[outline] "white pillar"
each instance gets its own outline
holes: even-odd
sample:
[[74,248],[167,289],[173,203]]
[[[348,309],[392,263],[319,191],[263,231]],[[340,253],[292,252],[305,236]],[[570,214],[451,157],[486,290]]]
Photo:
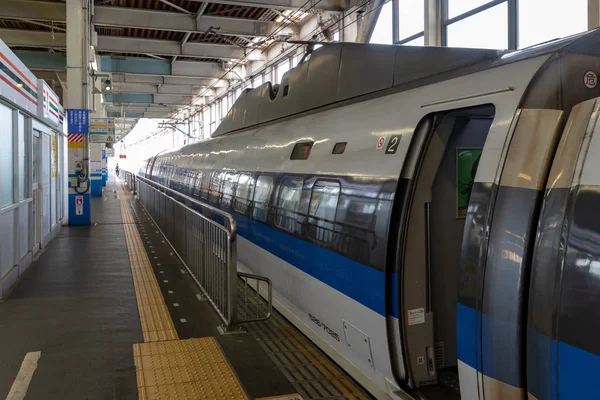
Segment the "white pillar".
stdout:
[[442,20],[441,11],[441,0],[425,0],[424,4],[425,10],[424,40],[425,46],[441,46],[441,18]]
[[[68,109],[89,109],[88,61],[87,62],[88,47],[85,39],[88,35],[86,30],[88,12],[85,7],[89,0],[66,0],[67,32],[67,89],[66,104]],[[75,142],[69,139],[68,160],[69,187],[68,191],[69,211],[69,225],[89,225],[91,221],[91,211],[89,185],[89,159],[88,134],[84,131],[82,142]],[[73,131],[73,127],[68,127],[70,135]]]
[[600,26],[600,0],[588,0],[588,30],[594,29]]

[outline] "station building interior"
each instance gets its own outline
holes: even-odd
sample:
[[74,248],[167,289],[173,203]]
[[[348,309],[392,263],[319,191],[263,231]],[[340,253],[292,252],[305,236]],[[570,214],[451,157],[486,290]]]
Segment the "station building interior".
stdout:
[[600,373],[600,125],[600,0],[0,0],[0,396],[10,400],[34,399],[479,400],[574,400],[600,398],[597,378]]

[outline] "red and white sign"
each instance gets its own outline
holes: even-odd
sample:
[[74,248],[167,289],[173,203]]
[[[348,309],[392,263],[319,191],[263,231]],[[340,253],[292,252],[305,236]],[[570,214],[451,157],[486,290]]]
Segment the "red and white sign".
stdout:
[[382,149],[384,147],[385,141],[385,137],[380,137],[377,142],[376,150],[377,149]]
[[76,215],[83,215],[83,196],[78,195],[75,199],[76,205]]

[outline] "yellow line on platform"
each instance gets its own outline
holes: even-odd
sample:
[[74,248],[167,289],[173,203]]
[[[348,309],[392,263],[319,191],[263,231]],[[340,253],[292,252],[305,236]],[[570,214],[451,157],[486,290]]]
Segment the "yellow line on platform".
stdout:
[[171,318],[162,295],[133,217],[129,209],[129,201],[133,196],[120,185],[118,194],[121,201],[121,210],[136,295],[145,343],[133,345],[139,400],[171,399],[194,400],[250,400],[216,340],[211,337],[179,340]]
[[129,208],[127,196],[120,187],[121,209],[130,262],[144,339],[145,342],[161,341],[179,339],[161,292],[149,259]]
[[233,400],[248,400],[247,396],[219,346],[213,337],[139,344],[134,345],[134,353],[140,399],[190,399]]

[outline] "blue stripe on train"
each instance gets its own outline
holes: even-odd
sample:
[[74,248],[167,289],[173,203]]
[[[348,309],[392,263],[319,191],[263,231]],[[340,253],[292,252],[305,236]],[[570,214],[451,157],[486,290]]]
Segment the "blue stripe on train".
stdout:
[[[386,316],[385,286],[386,273],[368,266],[269,226],[263,223],[233,212],[236,221],[238,235],[333,288],[381,315]],[[392,293],[392,298],[387,307],[387,313],[398,318],[398,295],[397,274],[392,272],[390,289]],[[223,218],[209,212],[211,218],[220,224],[224,224]],[[194,205],[194,209],[206,215],[205,210],[198,206]]]
[[[386,316],[385,287],[385,273],[303,240],[291,235],[270,227],[265,224],[234,213],[237,224],[238,234],[258,246],[299,269],[358,302],[381,315]],[[397,318],[398,314],[397,307],[390,307],[389,313]],[[397,292],[392,296],[397,300]],[[393,278],[395,282],[395,273]]]
[[[594,397],[598,391],[598,384],[597,380],[600,375],[600,356],[563,342],[558,342],[558,354],[557,350],[557,342],[540,333],[529,329],[528,352],[545,350],[545,361],[551,365],[552,375],[543,377],[546,385],[528,384],[528,391],[539,400],[575,400]],[[501,325],[493,321],[490,317],[462,304],[457,303],[457,355],[459,360],[487,376],[494,379],[516,387],[520,387],[516,368],[510,360],[514,360],[514,354],[501,354],[486,346],[485,337],[493,335],[503,335],[495,329]],[[481,354],[482,343],[481,336],[482,331],[485,354]],[[528,374],[535,373],[530,368]],[[481,329],[477,326],[481,322]],[[555,366],[558,365],[558,373]],[[558,382],[554,379],[558,376]],[[535,345],[536,349],[530,348]]]
[[[496,348],[491,339],[501,336],[512,342],[514,337],[515,324],[509,321],[501,321],[490,317],[460,303],[457,303],[457,353],[458,359],[487,376],[516,387],[522,387],[518,366],[514,362],[518,348],[514,343],[508,343]],[[485,351],[482,355],[482,347]]]

